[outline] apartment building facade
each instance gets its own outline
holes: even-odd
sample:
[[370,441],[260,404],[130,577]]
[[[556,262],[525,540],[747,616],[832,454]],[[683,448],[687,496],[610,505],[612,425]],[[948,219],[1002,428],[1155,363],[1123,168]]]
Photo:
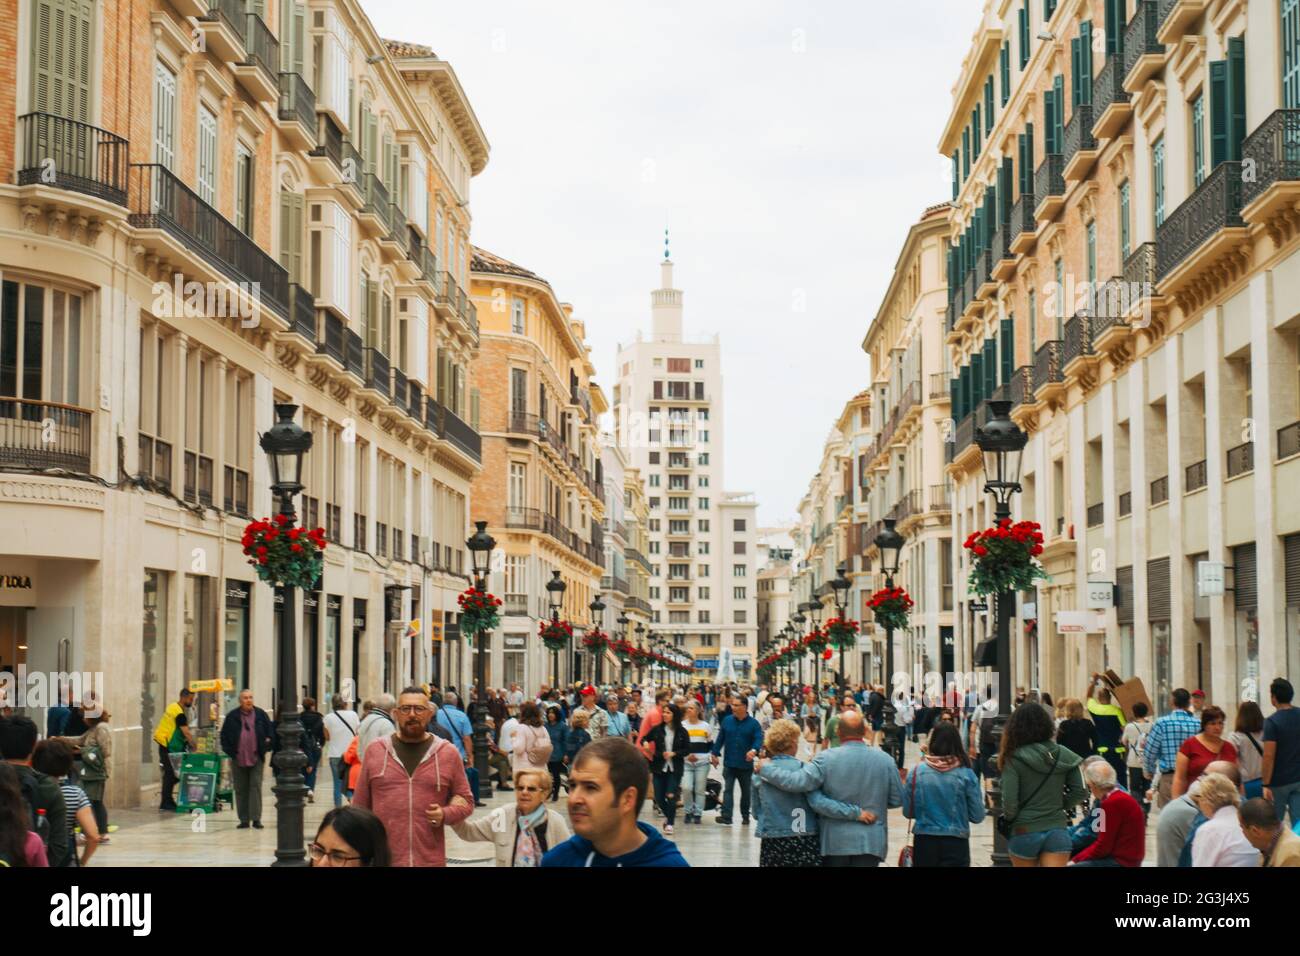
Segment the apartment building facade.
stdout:
[[648,502],[647,534],[651,627],[675,646],[695,656],[698,674],[710,678],[731,664],[736,675],[752,674],[756,644],[756,500],[751,494],[725,492],[722,354],[717,337],[694,339],[683,333],[683,292],[673,287],[673,264],[666,256],[661,265],[661,288],[652,292],[652,327],[650,335],[620,347],[614,398],[616,439],[632,467],[644,477]]
[[[1300,409],[1296,370],[1300,324],[1300,260],[1294,210],[1300,172],[1292,154],[1300,116],[1300,29],[1295,2],[1113,2],[988,3],[960,77],[940,149],[954,160],[954,204],[948,340],[952,353],[954,539],[992,523],[972,436],[991,398],[1006,399],[1029,436],[1015,514],[1041,522],[1048,540],[1042,562],[1053,578],[1019,599],[1012,664],[1015,684],[1078,696],[1092,672],[1107,668],[1142,677],[1161,712],[1173,687],[1198,687],[1231,713],[1275,676],[1300,677],[1300,591],[1286,582],[1300,571],[1300,512],[1284,491],[1296,478]],[[959,569],[959,657],[988,635],[988,619],[963,610],[965,564]],[[1227,590],[1197,588],[1197,567],[1226,568]]]
[[589,606],[601,588],[606,556],[605,536],[606,492],[598,418],[609,406],[596,382],[583,324],[556,296],[549,283],[534,272],[478,247],[474,250],[471,290],[481,318],[482,342],[474,367],[474,379],[481,384],[480,417],[484,439],[484,467],[473,483],[471,509],[476,520],[485,520],[505,560],[491,585],[504,602],[503,625],[490,638],[490,687],[516,682],[528,687],[583,678],[582,644],[576,635],[571,654],[550,655],[537,636],[538,623],[550,615],[546,586],[557,570],[566,586],[560,615],[581,632],[590,622]]
[[[473,310],[461,293],[467,274],[469,180],[485,165],[489,146],[451,67],[425,48],[383,41],[354,1],[74,3],[63,0],[9,0],[2,9],[16,52],[0,65],[7,134],[0,138],[0,453],[0,522],[7,530],[0,567],[31,586],[0,593],[0,658],[7,667],[101,673],[116,742],[109,801],[134,806],[158,777],[151,731],[166,704],[191,680],[227,677],[269,710],[280,696],[276,641],[280,596],[257,580],[238,546],[245,522],[272,512],[269,469],[256,437],[274,421],[273,403],[292,403],[315,441],[304,462],[301,521],[326,528],[330,544],[318,590],[296,594],[299,693],[316,696],[325,710],[336,690],[355,698],[434,676],[434,643],[454,615],[463,580],[468,492],[481,463],[468,368],[478,340]],[[210,728],[222,702],[204,693],[197,709],[199,730]]]
[[865,482],[870,520],[859,543],[872,568],[870,592],[885,586],[874,541],[888,517],[905,539],[894,584],[906,589],[914,602],[909,633],[895,633],[894,671],[910,674],[910,687],[923,687],[926,673],[951,674],[954,670],[952,503],[945,450],[951,432],[948,349],[945,343],[946,275],[951,208],[947,203],[928,209],[908,233],[881,306],[871,322],[861,347],[872,358],[872,443],[856,460],[859,483]]

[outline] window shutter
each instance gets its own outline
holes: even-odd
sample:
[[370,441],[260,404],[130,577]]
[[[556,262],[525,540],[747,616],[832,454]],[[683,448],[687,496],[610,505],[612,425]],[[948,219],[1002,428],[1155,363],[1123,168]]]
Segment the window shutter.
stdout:
[[[1043,95],[1043,101],[1045,137],[1045,153],[1050,155],[1055,151],[1052,137],[1055,129],[1053,114],[1055,95],[1054,90],[1046,90]],[[1032,168],[1030,174],[1031,192],[1032,190]]]
[[[961,398],[960,377],[955,377],[950,379],[950,401],[952,408],[952,417],[954,422],[960,421],[963,416],[961,404]],[[1300,571],[1298,571],[1297,576],[1300,580]]]
[[1004,107],[1008,104],[1010,96],[1010,40],[1004,42],[1001,52],[1000,61],[1001,103]]
[[981,107],[977,103],[972,111],[971,119],[972,139],[972,154],[973,158],[978,159],[982,150],[982,140]]
[[476,388],[470,390],[470,424],[475,431],[479,431],[480,417],[480,391]]
[[283,32],[288,32],[292,39],[292,71],[306,79],[305,55],[306,45],[306,10],[303,3],[294,3],[292,13],[292,28],[287,31],[281,28]]
[[1105,46],[1107,57],[1113,57],[1122,55],[1123,33],[1127,26],[1124,19],[1125,11],[1125,0],[1106,0],[1104,9],[1105,23]]
[[1015,369],[1014,354],[1014,320],[1005,318],[1001,323],[1001,364],[1002,380],[1004,384],[1010,382]]
[[1004,157],[1000,174],[1000,184],[999,195],[1002,207],[999,216],[1000,225],[1005,227],[1010,221],[1013,202],[1012,198],[1014,193],[1012,186],[1014,164],[1010,157]]
[[1300,534],[1294,534],[1283,538],[1284,552],[1284,568],[1286,605],[1290,607],[1300,607]]
[[1059,154],[1063,148],[1063,136],[1064,122],[1063,118],[1065,98],[1064,91],[1064,76],[1058,74],[1054,79],[1053,116],[1054,123],[1053,138],[1054,148],[1051,152]]
[[291,282],[300,283],[302,279],[302,243],[304,198],[301,194],[297,194],[282,190],[280,196],[280,264],[287,270]]
[[1020,66],[1023,71],[1030,59],[1030,45],[1029,12],[1027,6],[1028,0],[1024,3],[1018,13],[1019,39],[1019,54]]
[[1216,168],[1228,158],[1228,94],[1227,85],[1228,65],[1227,61],[1212,61],[1209,65],[1210,99],[1211,165],[1212,169]]
[[1148,561],[1147,575],[1148,597],[1148,621],[1158,622],[1170,620],[1170,559],[1165,557]]
[[1117,624],[1134,623],[1133,567],[1131,566],[1116,568],[1116,583],[1118,592],[1117,611]]
[[970,133],[970,128],[963,129],[962,152],[962,171],[963,179],[969,177],[970,169],[970,148],[971,144]]
[[970,361],[971,401],[971,410],[976,409],[985,398],[984,391],[984,383],[983,354],[977,351],[972,353]]
[[1027,123],[1025,133],[1025,144],[1026,155],[1024,167],[1025,179],[1024,191],[1032,196],[1033,190],[1034,158],[1034,128],[1032,123]]
[[1026,134],[1021,132],[1018,136],[1017,164],[1018,168],[1017,195],[1023,196],[1027,193],[1025,176],[1026,166]]
[[1234,604],[1237,609],[1255,609],[1258,605],[1258,594],[1256,564],[1256,546],[1254,542],[1232,548],[1232,560],[1234,571]]
[[997,344],[995,338],[990,338],[985,341],[983,359],[984,381],[984,394],[986,399],[992,398],[998,384],[997,379],[997,357],[996,352]]
[[1246,73],[1244,37],[1229,38],[1227,45],[1228,60],[1227,81],[1228,125],[1228,161],[1241,161],[1241,148],[1246,135]]
[[985,91],[985,130],[986,134],[991,133],[994,125],[995,112],[994,97],[994,79],[991,74],[986,80]]
[[293,0],[280,0],[279,7],[278,34],[280,58],[279,68],[281,72],[292,72],[292,50],[291,33],[289,28],[292,23]]
[[1079,106],[1081,101],[1080,96],[1082,71],[1081,44],[1082,35],[1071,39],[1071,102],[1074,107]]
[[1300,0],[1283,0],[1281,10],[1283,58],[1282,69],[1283,109],[1300,109]]
[[955,150],[952,156],[952,200],[957,200],[960,188],[960,170],[959,153]]
[[94,9],[91,0],[36,0],[33,35],[33,88],[34,110],[82,122],[89,122],[90,59],[92,46],[91,35]]
[[1091,21],[1083,21],[1080,25],[1080,60],[1078,101],[1079,105],[1091,105],[1092,101],[1093,66],[1092,47],[1093,39]]
[[972,397],[971,376],[971,370],[970,366],[963,366],[960,371],[961,399],[961,409],[963,418],[970,412],[973,407]]

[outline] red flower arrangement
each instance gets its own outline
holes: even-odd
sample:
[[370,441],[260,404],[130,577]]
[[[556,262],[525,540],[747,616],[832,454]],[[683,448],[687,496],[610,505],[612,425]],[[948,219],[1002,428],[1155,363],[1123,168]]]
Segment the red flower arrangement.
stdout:
[[819,627],[814,627],[813,631],[804,637],[802,642],[804,646],[818,653],[827,646],[829,639],[826,633]]
[[1013,522],[1005,517],[994,527],[970,534],[962,546],[971,553],[972,564],[967,587],[971,594],[984,596],[1017,590],[1031,590],[1037,580],[1050,580],[1050,576],[1034,559],[1043,553],[1043,537],[1040,525],[1032,521]]
[[323,554],[326,547],[325,531],[321,528],[309,529],[293,526],[286,515],[276,515],[274,519],[249,522],[240,541],[244,551],[260,580],[268,583],[310,589],[315,586],[320,577],[323,566]]
[[495,629],[500,624],[499,609],[503,602],[484,590],[477,587],[472,587],[458,596],[460,611],[459,627],[461,633],[471,637],[483,632]]
[[611,645],[609,635],[597,628],[589,631],[583,636],[583,645],[589,649],[597,651]]
[[569,622],[560,620],[542,620],[539,625],[539,635],[547,648],[552,651],[559,651],[565,649],[571,641],[573,636],[573,627]]
[[851,649],[855,646],[857,636],[860,630],[859,622],[836,617],[831,619],[826,623],[825,630],[829,643],[838,649]]
[[903,588],[896,587],[881,589],[873,594],[868,603],[868,607],[872,610],[876,621],[883,627],[898,630],[908,630],[910,610],[914,603]]
[[626,638],[621,638],[612,642],[611,646],[614,652],[621,662],[625,663],[632,659],[634,655],[635,648]]
[[828,661],[832,659],[833,655],[833,651],[828,647],[822,651],[822,658]]

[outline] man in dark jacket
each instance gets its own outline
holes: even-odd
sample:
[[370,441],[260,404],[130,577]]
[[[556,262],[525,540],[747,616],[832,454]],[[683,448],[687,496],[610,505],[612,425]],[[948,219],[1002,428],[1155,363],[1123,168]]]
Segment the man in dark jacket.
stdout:
[[27,716],[0,718],[0,756],[16,770],[21,788],[34,820],[37,810],[44,810],[46,831],[39,834],[46,843],[47,857],[51,866],[65,865],[70,856],[70,837],[64,800],[58,782],[51,777],[33,770],[31,764],[38,736],[36,724]]
[[723,806],[717,819],[718,824],[732,826],[734,802],[734,783],[740,783],[742,824],[748,825],[750,819],[753,758],[762,750],[763,733],[758,721],[748,715],[748,703],[744,694],[736,694],[731,701],[732,713],[722,718],[712,749],[711,763],[717,767],[719,754],[726,753],[723,761],[724,789]]
[[222,749],[231,759],[236,808],[240,822],[238,828],[245,829],[251,826],[261,830],[262,786],[265,753],[273,750],[274,727],[267,713],[254,705],[252,691],[246,689],[240,692],[239,706],[227,714],[222,725],[220,736]]

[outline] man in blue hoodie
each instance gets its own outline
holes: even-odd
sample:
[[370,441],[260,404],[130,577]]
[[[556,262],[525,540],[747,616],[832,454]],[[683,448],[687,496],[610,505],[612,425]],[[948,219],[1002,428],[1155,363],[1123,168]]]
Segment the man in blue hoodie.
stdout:
[[742,824],[748,825],[750,821],[752,779],[754,758],[761,752],[763,745],[763,731],[758,721],[748,715],[748,704],[745,696],[737,694],[732,700],[732,713],[723,718],[712,748],[711,764],[716,767],[718,763],[718,755],[725,751],[723,762],[723,806],[716,821],[721,825],[732,826],[735,782],[740,783]]
[[546,852],[540,864],[544,867],[689,867],[674,843],[663,838],[654,827],[638,821],[650,781],[648,764],[643,754],[625,738],[605,737],[586,745],[578,754],[570,771],[569,814],[575,835]]

